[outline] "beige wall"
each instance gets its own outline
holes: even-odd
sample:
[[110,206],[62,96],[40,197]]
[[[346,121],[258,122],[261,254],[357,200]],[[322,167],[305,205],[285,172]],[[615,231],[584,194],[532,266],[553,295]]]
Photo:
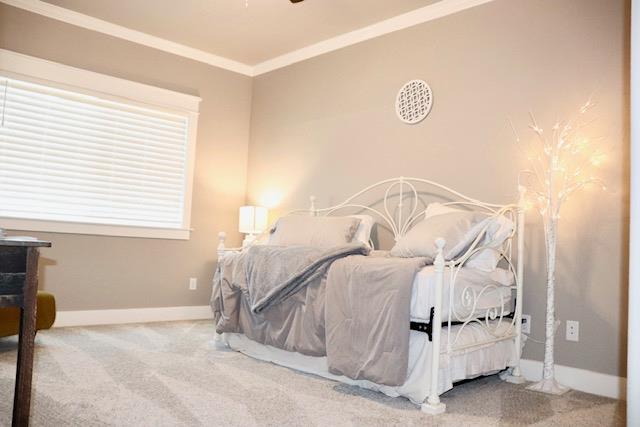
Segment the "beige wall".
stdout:
[[[581,321],[580,343],[564,341],[564,323],[557,339],[557,363],[624,376],[627,233],[628,72],[628,3],[623,0],[498,0],[454,15],[326,54],[255,78],[254,82],[249,159],[248,199],[262,202],[265,192],[280,192],[284,196],[280,207],[307,207],[309,194],[317,195],[319,206],[333,203],[374,181],[400,175],[424,177],[444,183],[475,197],[501,203],[515,201],[517,173],[525,167],[505,118],[510,117],[525,136],[528,110],[535,111],[540,123],[550,126],[557,117],[567,117],[593,92],[598,103],[599,120],[593,125],[593,136],[603,135],[612,152],[603,172],[609,192],[589,191],[570,200],[562,215],[558,267],[557,317]],[[533,314],[533,337],[542,340],[545,299],[543,240],[538,218],[533,213],[528,217],[525,313]],[[393,107],[398,88],[411,78],[427,79],[434,92],[434,105],[430,116],[418,126],[404,125],[396,118]],[[542,359],[543,345],[529,342],[524,353],[527,358]]]
[[[192,225],[194,231],[190,241],[163,240],[41,233],[29,233],[53,241],[53,248],[42,251],[43,263],[41,287],[56,294],[60,310],[88,310],[93,309],[203,305],[208,303],[219,230],[229,230],[231,243],[238,243],[237,226],[237,208],[245,200],[247,148],[248,142],[252,83],[250,78],[32,14],[0,3],[0,48],[7,49],[73,66],[202,97],[198,130],[197,155],[193,192]],[[198,277],[199,290],[188,291],[188,277]]]

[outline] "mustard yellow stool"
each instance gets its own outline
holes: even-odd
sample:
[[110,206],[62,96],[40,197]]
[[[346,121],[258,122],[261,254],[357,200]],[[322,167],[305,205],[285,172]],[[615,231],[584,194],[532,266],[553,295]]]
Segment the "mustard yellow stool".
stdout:
[[[36,330],[43,330],[51,328],[55,321],[56,315],[56,306],[54,296],[50,293],[39,291],[37,295],[37,305]],[[0,308],[0,337],[15,335],[19,334],[20,316],[20,309],[17,307],[11,307],[7,308]]]

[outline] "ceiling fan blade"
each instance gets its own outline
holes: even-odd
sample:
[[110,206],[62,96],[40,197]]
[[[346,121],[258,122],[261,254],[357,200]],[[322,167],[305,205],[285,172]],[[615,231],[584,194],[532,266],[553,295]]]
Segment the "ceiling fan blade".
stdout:
[[299,3],[303,1],[304,0],[290,0],[290,2],[296,4],[294,3]]

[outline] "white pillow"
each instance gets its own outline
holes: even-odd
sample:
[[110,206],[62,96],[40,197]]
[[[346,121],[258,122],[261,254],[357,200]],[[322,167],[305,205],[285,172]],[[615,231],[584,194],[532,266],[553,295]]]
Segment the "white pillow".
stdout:
[[324,217],[301,215],[290,215],[279,218],[270,236],[269,241],[270,245],[288,246],[299,245],[303,246],[324,247],[340,246],[351,242],[360,222],[360,219],[346,216],[338,217]]
[[369,215],[349,215],[349,217],[359,219],[360,222],[353,238],[353,242],[360,242],[369,246],[370,245],[369,241],[371,236],[372,229],[375,223],[374,218]]
[[514,222],[502,215],[497,217],[492,218],[488,227],[484,239],[479,243],[488,249],[483,249],[475,253],[465,264],[466,266],[489,272],[494,271],[499,263],[501,256],[498,251],[502,246],[507,238],[511,235],[514,229]]
[[424,219],[416,224],[403,236],[397,241],[391,251],[391,256],[406,257],[413,257],[422,256],[434,259],[436,254],[435,241],[439,236],[446,240],[444,251],[445,260],[450,260],[462,254],[482,232],[490,219],[490,215],[480,212],[466,211],[445,206],[439,203],[432,203],[427,206]]

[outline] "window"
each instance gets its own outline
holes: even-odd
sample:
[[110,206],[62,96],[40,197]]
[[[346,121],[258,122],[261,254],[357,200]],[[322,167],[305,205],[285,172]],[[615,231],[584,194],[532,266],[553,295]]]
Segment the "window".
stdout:
[[40,231],[54,231],[164,238],[188,238],[193,155],[197,114],[131,100],[136,88],[155,89],[170,99],[171,92],[76,69],[71,70],[103,81],[111,79],[115,86],[129,87],[128,99],[84,88],[71,88],[66,83],[58,84],[4,71],[0,61],[0,227]]

